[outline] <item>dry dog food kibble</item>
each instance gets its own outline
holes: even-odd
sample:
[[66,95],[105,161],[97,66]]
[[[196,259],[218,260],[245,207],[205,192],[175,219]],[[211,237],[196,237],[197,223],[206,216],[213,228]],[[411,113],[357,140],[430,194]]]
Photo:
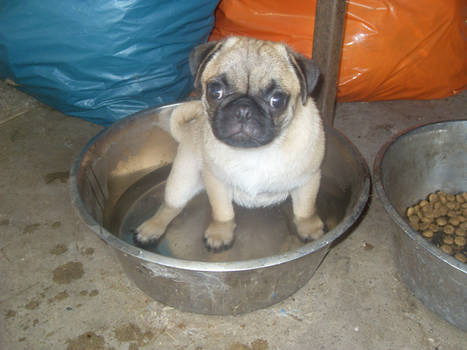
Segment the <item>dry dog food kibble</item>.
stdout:
[[433,193],[429,194],[427,198],[408,208],[406,213],[410,226],[421,234],[424,238],[432,243],[446,253],[453,256],[458,260],[467,264],[467,247],[466,243],[467,217],[467,192],[455,194],[450,194],[440,191]]

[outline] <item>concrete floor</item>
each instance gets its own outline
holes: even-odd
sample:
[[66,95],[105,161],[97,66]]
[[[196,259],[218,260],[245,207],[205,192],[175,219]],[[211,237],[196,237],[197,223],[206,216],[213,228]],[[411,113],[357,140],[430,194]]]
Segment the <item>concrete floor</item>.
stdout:
[[[274,306],[244,315],[223,317],[184,313],[151,300],[128,280],[112,250],[96,237],[75,215],[68,196],[67,173],[82,148],[101,128],[76,118],[67,117],[0,82],[0,350],[35,349],[99,349],[216,349],[225,350],[307,349],[456,350],[467,349],[467,335],[431,312],[409,292],[399,279],[393,261],[392,233],[396,230],[378,199],[373,195],[363,219],[349,236],[332,249],[312,279],[293,296]],[[368,103],[347,103],[338,105],[335,123],[361,151],[371,168],[378,148],[394,134],[410,126],[431,121],[466,118],[467,93],[435,101],[399,101]]]

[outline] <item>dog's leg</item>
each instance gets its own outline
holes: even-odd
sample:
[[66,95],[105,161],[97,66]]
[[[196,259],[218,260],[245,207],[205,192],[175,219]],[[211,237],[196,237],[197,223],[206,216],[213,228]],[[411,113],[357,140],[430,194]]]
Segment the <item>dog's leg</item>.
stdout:
[[319,170],[313,176],[305,185],[291,192],[293,206],[294,220],[299,237],[304,241],[316,240],[324,234],[324,225],[322,221],[319,217],[316,210],[316,200],[319,188],[321,175]]
[[218,251],[228,247],[232,244],[234,237],[234,232],[236,225],[234,219],[234,211],[232,201],[232,192],[230,188],[220,181],[208,170],[203,170],[204,183],[211,207],[212,213],[212,220],[204,234],[205,242],[207,247],[215,251]]
[[194,155],[192,149],[189,145],[179,145],[176,156],[173,163],[171,171],[167,180],[164,197],[164,201],[155,214],[136,229],[136,238],[139,242],[144,243],[157,240],[164,234],[169,224],[183,209],[189,200],[199,192],[203,187],[200,170],[199,162]]

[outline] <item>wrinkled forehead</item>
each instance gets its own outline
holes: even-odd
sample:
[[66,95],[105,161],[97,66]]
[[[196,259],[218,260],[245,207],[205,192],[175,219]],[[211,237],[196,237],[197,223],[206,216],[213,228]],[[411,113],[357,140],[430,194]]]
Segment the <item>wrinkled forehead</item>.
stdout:
[[222,48],[211,60],[206,66],[203,75],[203,80],[208,81],[220,74],[224,74],[227,78],[228,82],[234,85],[237,90],[246,92],[256,88],[260,89],[269,86],[273,81],[281,87],[290,91],[294,91],[299,88],[298,78],[296,78],[294,70],[289,60],[286,48],[282,45],[274,43],[258,41],[253,39],[246,39],[230,38],[224,44]]

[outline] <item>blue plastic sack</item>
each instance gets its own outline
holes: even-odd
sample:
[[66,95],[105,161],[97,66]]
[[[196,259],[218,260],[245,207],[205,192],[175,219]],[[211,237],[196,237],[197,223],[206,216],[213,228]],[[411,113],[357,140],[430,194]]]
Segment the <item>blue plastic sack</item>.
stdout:
[[17,83],[19,89],[68,115],[79,117],[98,124],[107,125],[127,115],[143,109],[177,101],[187,96],[192,88],[192,78],[189,70],[188,57],[192,48],[206,40],[214,25],[214,10],[219,0],[186,0],[182,1],[162,0],[47,0],[0,0],[0,77],[10,79]]

